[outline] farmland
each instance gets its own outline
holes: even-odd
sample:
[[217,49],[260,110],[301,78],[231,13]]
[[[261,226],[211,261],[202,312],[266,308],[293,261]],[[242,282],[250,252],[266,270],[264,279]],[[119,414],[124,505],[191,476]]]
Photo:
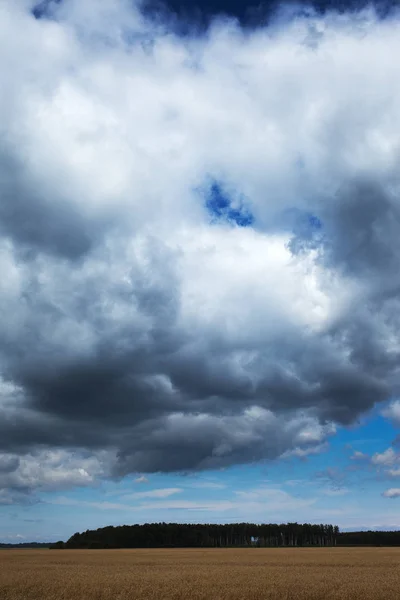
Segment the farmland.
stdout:
[[91,550],[0,550],[0,600],[126,600],[130,599],[173,600],[318,600],[323,599],[386,600],[400,597],[400,548],[330,548],[264,549],[207,549]]

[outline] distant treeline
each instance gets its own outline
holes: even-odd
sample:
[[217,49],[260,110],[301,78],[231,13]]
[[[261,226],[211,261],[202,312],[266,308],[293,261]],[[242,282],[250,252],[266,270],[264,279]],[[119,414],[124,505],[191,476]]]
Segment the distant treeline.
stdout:
[[400,546],[400,531],[359,531],[357,532],[344,532],[339,534],[337,544],[341,546]]
[[48,548],[53,544],[49,543],[43,543],[30,542],[26,543],[11,544],[7,543],[0,543],[0,549],[24,548]]
[[28,543],[12,544],[0,543],[0,549],[15,548],[90,549],[135,548],[212,547],[216,548],[227,547],[299,547],[324,546],[400,546],[400,531],[374,531],[340,532],[338,526],[290,523],[284,524],[265,524],[237,523],[220,525],[214,524],[192,524],[155,523],[140,525],[107,527],[75,534],[66,542],[61,541],[54,543]]
[[66,543],[59,542],[52,547],[59,548],[114,548],[211,547],[215,548],[228,547],[248,547],[252,546],[267,547],[325,546],[336,545],[339,532],[339,527],[331,525],[318,525],[291,523],[285,524],[265,524],[237,523],[220,525],[212,524],[193,524],[155,523],[141,525],[109,527],[74,534]]

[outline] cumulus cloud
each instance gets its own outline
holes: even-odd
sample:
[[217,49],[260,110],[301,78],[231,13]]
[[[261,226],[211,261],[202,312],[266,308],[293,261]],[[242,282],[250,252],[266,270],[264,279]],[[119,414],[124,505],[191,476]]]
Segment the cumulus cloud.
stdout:
[[373,476],[379,480],[386,480],[400,477],[400,453],[396,451],[393,447],[390,447],[381,452],[376,452],[371,455],[358,451],[354,451],[350,458],[353,463],[352,467],[347,467],[347,473],[351,481],[351,476],[364,472],[365,467]]
[[350,457],[351,460],[356,461],[362,461],[369,460],[369,456],[367,454],[360,451],[354,451],[354,452]]
[[400,475],[400,467],[395,468],[389,469],[388,468],[387,473],[390,477],[399,477]]
[[292,450],[287,451],[282,454],[282,458],[288,458],[295,457],[303,459],[306,459],[309,455],[313,455],[321,453],[328,449],[328,444],[322,444],[306,448],[301,448],[297,447]]
[[382,411],[382,415],[392,421],[395,425],[399,425],[400,423],[400,401],[396,400],[396,401],[391,402],[388,407],[387,407]]
[[[183,37],[144,17],[134,2],[79,0],[51,3],[41,20],[32,15],[33,2],[5,0],[0,7],[0,191],[2,199],[0,210],[0,448],[5,457],[0,475],[4,489],[50,489],[51,485],[85,485],[101,476],[216,468],[290,454],[302,456],[321,450],[337,424],[346,424],[398,391],[399,331],[399,291],[396,283],[400,249],[398,143],[400,87],[395,56],[400,47],[400,20],[395,14],[381,22],[371,10],[357,14],[302,17],[245,33],[231,21],[216,21],[205,36]],[[64,467],[48,464],[55,452]]]
[[362,453],[355,452],[351,458],[352,460],[361,461],[365,463],[366,460],[377,476],[381,479],[382,477],[386,479],[394,479],[400,477],[400,453],[395,451],[393,447],[390,447],[382,452],[375,452],[372,456]]
[[110,456],[102,451],[96,455],[88,454],[84,455],[62,449],[60,450],[41,450],[28,453],[21,456],[14,454],[0,454],[0,504],[12,504],[16,501],[21,502],[31,502],[31,492],[50,492],[66,490],[72,487],[93,485],[96,480],[108,472]]
[[388,466],[392,466],[395,462],[399,460],[399,457],[392,447],[390,447],[382,453],[376,453],[372,456],[371,460],[372,464],[379,466],[387,467]]
[[384,491],[382,495],[387,498],[396,498],[400,497],[400,488],[390,488],[385,491]]

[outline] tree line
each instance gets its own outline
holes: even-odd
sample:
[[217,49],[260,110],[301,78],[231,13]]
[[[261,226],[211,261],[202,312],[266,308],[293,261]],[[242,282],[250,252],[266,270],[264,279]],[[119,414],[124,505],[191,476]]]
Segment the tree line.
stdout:
[[368,531],[354,531],[341,533],[338,539],[338,543],[342,546],[400,546],[400,531],[374,531],[370,530]]
[[12,549],[17,548],[26,549],[24,548],[31,549],[29,548],[36,549],[43,549],[48,548],[52,545],[50,543],[26,542],[22,543],[0,543],[0,549]]
[[76,533],[65,543],[59,542],[53,545],[54,548],[102,548],[201,547],[221,548],[226,547],[285,547],[308,546],[336,546],[339,533],[339,527],[328,524],[321,525],[292,523],[282,524],[259,524],[245,523],[211,524],[152,523],[139,525],[108,527]]
[[119,548],[182,547],[261,547],[342,546],[400,546],[400,531],[362,531],[340,532],[338,526],[290,523],[284,524],[265,524],[237,523],[222,525],[153,523],[142,525],[108,527],[76,533],[66,542],[61,541],[54,543],[39,543],[35,542],[14,544],[0,542],[0,549],[15,548],[51,548],[55,549],[72,548]]

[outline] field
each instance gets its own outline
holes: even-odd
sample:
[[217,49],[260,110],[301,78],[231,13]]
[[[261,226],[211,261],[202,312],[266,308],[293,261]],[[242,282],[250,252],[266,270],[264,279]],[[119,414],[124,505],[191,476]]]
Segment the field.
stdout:
[[387,600],[400,598],[400,549],[391,548],[255,549],[125,550],[0,550],[0,600],[126,600],[130,599],[173,600],[198,600],[202,599],[223,600],[317,600],[328,599]]

